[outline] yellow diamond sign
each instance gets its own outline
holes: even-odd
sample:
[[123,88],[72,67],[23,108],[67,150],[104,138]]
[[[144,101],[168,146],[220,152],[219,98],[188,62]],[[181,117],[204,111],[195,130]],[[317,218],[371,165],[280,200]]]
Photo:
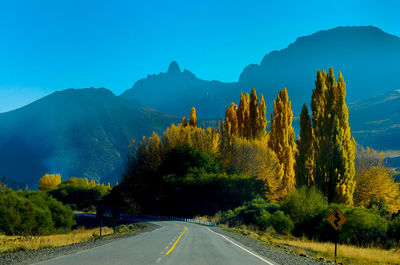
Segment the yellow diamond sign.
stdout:
[[326,219],[332,226],[335,230],[339,230],[343,224],[347,221],[347,219],[339,209],[335,209]]

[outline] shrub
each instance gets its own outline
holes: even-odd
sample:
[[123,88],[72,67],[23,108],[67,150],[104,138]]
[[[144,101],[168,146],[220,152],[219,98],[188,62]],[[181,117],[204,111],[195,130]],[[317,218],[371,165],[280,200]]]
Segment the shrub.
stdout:
[[268,221],[269,225],[273,227],[275,231],[281,234],[287,234],[291,232],[293,230],[294,226],[293,222],[290,218],[289,216],[285,215],[283,211],[279,210],[276,210],[270,217]]
[[322,217],[321,215],[325,209],[327,209],[328,205],[327,201],[320,191],[313,187],[309,188],[304,186],[288,194],[280,205],[280,209],[291,218],[295,227],[292,234],[299,236],[306,235],[310,237],[315,237],[315,229],[321,222]]
[[333,241],[335,238],[337,233],[325,219],[330,214],[336,209],[340,209],[346,217],[347,221],[340,230],[339,235],[339,242],[361,246],[367,246],[371,244],[386,244],[389,222],[383,217],[373,210],[336,204],[331,204],[321,215],[321,221],[319,226],[315,230],[315,235],[324,241],[328,240]]
[[397,240],[400,240],[400,216],[397,216],[390,222],[389,227],[388,236]]
[[371,210],[356,207],[347,209],[344,213],[348,220],[346,224],[344,224],[340,232],[339,240],[342,242],[364,246],[366,246],[373,242],[379,244],[385,243],[387,241],[388,221],[377,213]]
[[325,198],[320,191],[313,187],[309,188],[304,186],[288,194],[283,201],[280,208],[287,214],[291,217],[295,225],[298,225],[305,222],[321,213],[321,212],[327,208],[328,204]]
[[15,192],[11,190],[0,191],[0,231],[8,235],[44,235],[59,232],[70,231],[71,227],[74,223],[73,212],[59,202],[49,196],[44,192],[39,191],[37,192],[30,191],[22,192],[23,191]]

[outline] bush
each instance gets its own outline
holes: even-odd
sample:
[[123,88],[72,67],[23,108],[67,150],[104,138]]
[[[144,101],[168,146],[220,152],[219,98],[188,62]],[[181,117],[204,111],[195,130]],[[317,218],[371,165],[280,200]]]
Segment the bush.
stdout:
[[58,200],[65,204],[73,205],[77,210],[86,211],[95,210],[98,202],[106,195],[108,194],[110,189],[103,185],[95,185],[93,186],[87,183],[85,179],[77,178],[74,177],[62,182],[59,186],[48,191],[48,193]]
[[0,231],[8,235],[42,235],[51,234],[57,232],[63,232],[70,231],[74,221],[73,212],[59,202],[49,196],[44,192],[23,191],[15,192],[11,190],[0,191]]
[[291,217],[295,225],[301,224],[311,219],[319,214],[327,208],[328,204],[325,198],[321,192],[315,188],[308,188],[304,186],[287,195],[281,204],[280,208],[287,214]]
[[309,237],[315,237],[315,227],[319,226],[319,225],[324,217],[321,216],[323,212],[328,208],[328,204],[325,198],[321,192],[317,189],[313,187],[309,188],[304,186],[288,194],[280,205],[280,209],[286,214],[291,217],[295,227],[293,231],[293,235],[300,236],[306,235]]
[[273,227],[275,231],[281,234],[287,234],[291,232],[293,230],[294,226],[293,221],[286,215],[285,215],[283,211],[279,210],[276,210],[271,216],[268,221],[269,225]]
[[346,209],[344,213],[348,220],[346,224],[344,224],[340,232],[339,239],[342,242],[359,245],[362,246],[366,246],[373,242],[377,244],[383,244],[387,242],[388,221],[377,213],[371,210],[355,207]]
[[398,240],[400,240],[400,216],[397,216],[390,222],[389,227],[388,236],[391,238]]
[[329,240],[332,241],[335,239],[337,233],[326,220],[326,217],[336,209],[340,209],[347,219],[347,222],[342,227],[339,232],[339,241],[342,243],[351,244],[361,246],[367,246],[371,244],[376,244],[385,245],[387,241],[387,234],[389,226],[389,222],[377,212],[370,209],[335,204],[331,204],[321,215],[321,220],[319,225],[315,230],[315,234],[320,240],[325,241]]

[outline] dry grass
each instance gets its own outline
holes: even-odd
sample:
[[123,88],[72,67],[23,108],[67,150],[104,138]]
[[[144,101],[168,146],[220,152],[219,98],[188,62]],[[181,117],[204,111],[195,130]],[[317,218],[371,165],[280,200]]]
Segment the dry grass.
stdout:
[[[376,248],[371,247],[367,248],[363,248],[349,245],[344,245],[338,244],[338,261],[349,264],[400,264],[400,251],[392,249],[393,250],[387,250]],[[303,238],[298,240],[290,239],[271,239],[275,243],[284,244],[314,251],[316,251],[318,257],[324,257],[333,260],[334,256],[334,243],[324,242],[311,241]]]
[[[292,250],[298,254],[303,253],[315,253],[314,255],[318,258],[322,257],[334,261],[334,243],[326,242],[321,242],[305,239],[307,238],[295,238],[292,236],[283,236],[271,235],[274,233],[257,231],[243,225],[240,230],[234,230],[234,232],[246,235],[253,238],[269,243],[276,246],[276,244],[283,245],[288,245],[294,247]],[[369,264],[373,265],[382,264],[400,264],[400,250],[390,249],[392,250],[387,250],[375,247],[362,248],[355,246],[338,244],[338,255],[337,262],[340,262],[344,264]]]
[[[67,234],[59,234],[44,236],[30,236],[26,237],[20,236],[8,236],[0,235],[0,253],[17,251],[20,250],[28,250],[62,246],[77,243],[93,240],[96,235],[99,235],[99,229],[91,229],[87,230],[83,228],[79,228]],[[104,235],[113,233],[113,228],[104,227],[102,233]]]

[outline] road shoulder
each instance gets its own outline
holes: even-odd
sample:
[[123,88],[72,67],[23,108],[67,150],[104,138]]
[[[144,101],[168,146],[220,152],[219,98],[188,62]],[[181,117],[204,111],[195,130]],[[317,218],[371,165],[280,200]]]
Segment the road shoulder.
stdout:
[[41,249],[6,253],[0,254],[0,264],[5,265],[12,265],[17,264],[24,265],[31,264],[55,258],[61,256],[67,255],[79,252],[85,250],[104,245],[110,243],[114,241],[141,234],[142,233],[151,232],[161,227],[157,225],[152,223],[141,223],[144,227],[131,233],[113,236],[105,236],[104,238],[86,242],[58,247],[52,248]]
[[310,257],[303,257],[296,254],[288,250],[271,248],[261,241],[248,237],[248,236],[230,232],[218,227],[214,227],[210,229],[218,233],[228,237],[239,243],[250,250],[257,254],[266,258],[273,261],[278,264],[318,265],[328,264]]

